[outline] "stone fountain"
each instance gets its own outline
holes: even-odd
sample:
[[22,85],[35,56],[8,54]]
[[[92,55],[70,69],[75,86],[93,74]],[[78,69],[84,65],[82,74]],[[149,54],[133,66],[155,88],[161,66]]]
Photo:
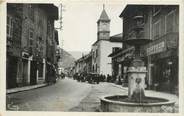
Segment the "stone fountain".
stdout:
[[135,27],[133,27],[133,31],[132,35],[128,36],[130,37],[123,42],[125,43],[135,47],[134,58],[129,67],[127,72],[128,76],[128,96],[122,95],[104,96],[106,97],[101,98],[101,111],[108,112],[174,112],[174,106],[175,102],[174,101],[170,101],[167,99],[163,98],[149,97],[145,96],[144,90],[145,86],[145,79],[147,71],[147,70],[141,58],[140,51],[140,47],[150,42],[150,40],[144,38],[144,26],[143,19],[144,19],[143,15],[139,14],[135,15],[137,16],[134,16]]

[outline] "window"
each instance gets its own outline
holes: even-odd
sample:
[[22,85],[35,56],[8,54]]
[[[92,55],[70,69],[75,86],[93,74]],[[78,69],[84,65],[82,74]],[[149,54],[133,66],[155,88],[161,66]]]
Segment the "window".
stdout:
[[28,5],[28,15],[33,22],[34,20],[34,9],[32,5]]
[[158,6],[154,6],[153,9],[153,16],[157,15],[160,11],[161,10],[161,6],[157,5]]
[[7,17],[7,37],[10,37],[10,39],[13,35],[13,21],[12,17],[8,16]]
[[39,72],[38,70],[39,74],[39,77],[42,77],[43,75],[43,63],[40,63],[39,66],[39,70],[38,68]]
[[29,29],[29,45],[32,46],[33,44],[33,30],[31,29]]
[[42,41],[42,37],[40,37],[38,38],[39,44],[41,44],[43,40]]
[[96,63],[96,73],[98,69],[97,64]]
[[160,37],[161,33],[161,23],[160,22],[162,21],[159,20],[153,24],[153,38],[156,39],[159,37]]
[[173,32],[174,31],[174,27],[175,23],[174,24],[175,19],[174,21],[175,13],[176,12],[172,11],[167,14],[169,15],[166,15],[166,25],[165,23],[166,27],[166,33]]
[[98,57],[98,49],[96,49],[96,57]]

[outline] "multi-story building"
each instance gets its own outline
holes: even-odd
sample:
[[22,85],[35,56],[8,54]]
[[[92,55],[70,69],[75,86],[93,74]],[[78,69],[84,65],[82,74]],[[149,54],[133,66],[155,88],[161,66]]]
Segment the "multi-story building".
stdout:
[[[118,79],[118,77],[121,77],[123,72],[123,68],[120,68],[123,66],[122,55],[122,47],[115,47],[112,49],[112,53],[108,55],[110,56],[108,57],[111,57],[112,65],[112,76],[114,81]],[[123,43],[122,42],[122,35],[124,34],[120,33],[122,34],[118,34],[110,37],[110,41],[114,41]]]
[[21,51],[22,53],[21,44],[22,24],[23,18],[22,13],[23,11],[22,6],[17,5],[13,4],[8,4],[7,7],[7,50],[6,69],[7,69],[6,76],[7,74],[6,82],[7,88],[11,88],[19,86],[22,82],[18,77],[22,76],[21,71],[21,62],[22,58]]
[[97,28],[98,26],[97,33],[97,40],[92,46],[92,70],[94,73],[107,75],[107,74],[111,75],[111,58],[107,56],[111,53],[113,47],[121,47],[122,45],[121,43],[117,42],[111,42],[110,39],[110,20],[104,8],[103,10],[98,21],[97,22]]
[[145,45],[147,60],[148,58],[148,83],[150,87],[154,87],[154,85],[157,90],[163,90],[173,92],[178,92],[178,69],[179,71],[178,64],[178,59],[179,33],[179,6],[173,5],[164,6],[160,5],[162,6],[151,6],[149,14],[150,14],[150,38],[152,42],[146,46]]
[[[144,18],[136,23],[140,23],[140,28],[144,29],[138,35],[139,38],[150,39],[151,41],[150,43],[141,47],[141,55],[143,60],[144,60],[147,67],[148,71],[146,79],[146,83],[148,87],[153,89],[160,90],[168,91],[172,92],[177,90],[178,84],[178,48],[179,28],[178,24],[179,16],[179,7],[176,5],[127,5],[123,11],[120,16],[123,20],[123,40],[130,39],[137,37],[133,29],[136,25],[133,19],[136,15]],[[123,49],[111,56],[117,61],[122,61],[118,64],[122,64],[121,69],[123,73],[122,77],[126,77],[126,70],[130,63],[133,57],[134,47],[129,46],[123,43]]]
[[[19,86],[32,85],[36,84],[43,83],[45,82],[46,66],[46,61],[48,56],[50,56],[45,53],[49,53],[45,50],[47,50],[48,44],[47,43],[51,41],[53,42],[53,47],[55,46],[58,41],[58,38],[54,36],[58,34],[54,31],[54,20],[58,20],[58,8],[52,4],[20,4],[8,3],[7,6],[7,15],[8,13],[7,20],[7,56],[7,87],[10,88]],[[19,57],[19,61],[17,58],[11,59],[11,57],[9,56]],[[56,56],[52,54],[52,60]],[[52,53],[56,54],[53,48]],[[17,51],[12,51],[12,50],[16,50]],[[8,54],[13,54],[14,55],[10,55]]]
[[91,73],[92,71],[92,56],[91,52],[88,54],[83,56],[79,59],[75,61],[74,71],[75,70],[74,72],[77,73]]

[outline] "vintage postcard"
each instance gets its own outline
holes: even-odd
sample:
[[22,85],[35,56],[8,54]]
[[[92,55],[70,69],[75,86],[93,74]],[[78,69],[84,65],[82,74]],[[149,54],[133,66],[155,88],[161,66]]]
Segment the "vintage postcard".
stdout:
[[183,4],[182,0],[133,0],[129,1],[121,0],[52,0],[48,1],[40,0],[8,0],[0,2],[1,28],[1,40],[0,49],[1,61],[0,98],[0,115],[72,115],[171,115],[183,115],[183,70],[183,53],[182,49],[183,43],[182,39],[183,35]]

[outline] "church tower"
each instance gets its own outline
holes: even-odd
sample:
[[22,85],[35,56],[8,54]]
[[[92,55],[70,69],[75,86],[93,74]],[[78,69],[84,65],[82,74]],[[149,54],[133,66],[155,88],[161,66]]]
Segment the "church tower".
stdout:
[[98,33],[97,31],[97,36],[98,40],[105,40],[109,39],[110,35],[110,20],[105,10],[105,5],[103,5],[103,10],[98,21],[97,22],[98,30],[97,28]]

